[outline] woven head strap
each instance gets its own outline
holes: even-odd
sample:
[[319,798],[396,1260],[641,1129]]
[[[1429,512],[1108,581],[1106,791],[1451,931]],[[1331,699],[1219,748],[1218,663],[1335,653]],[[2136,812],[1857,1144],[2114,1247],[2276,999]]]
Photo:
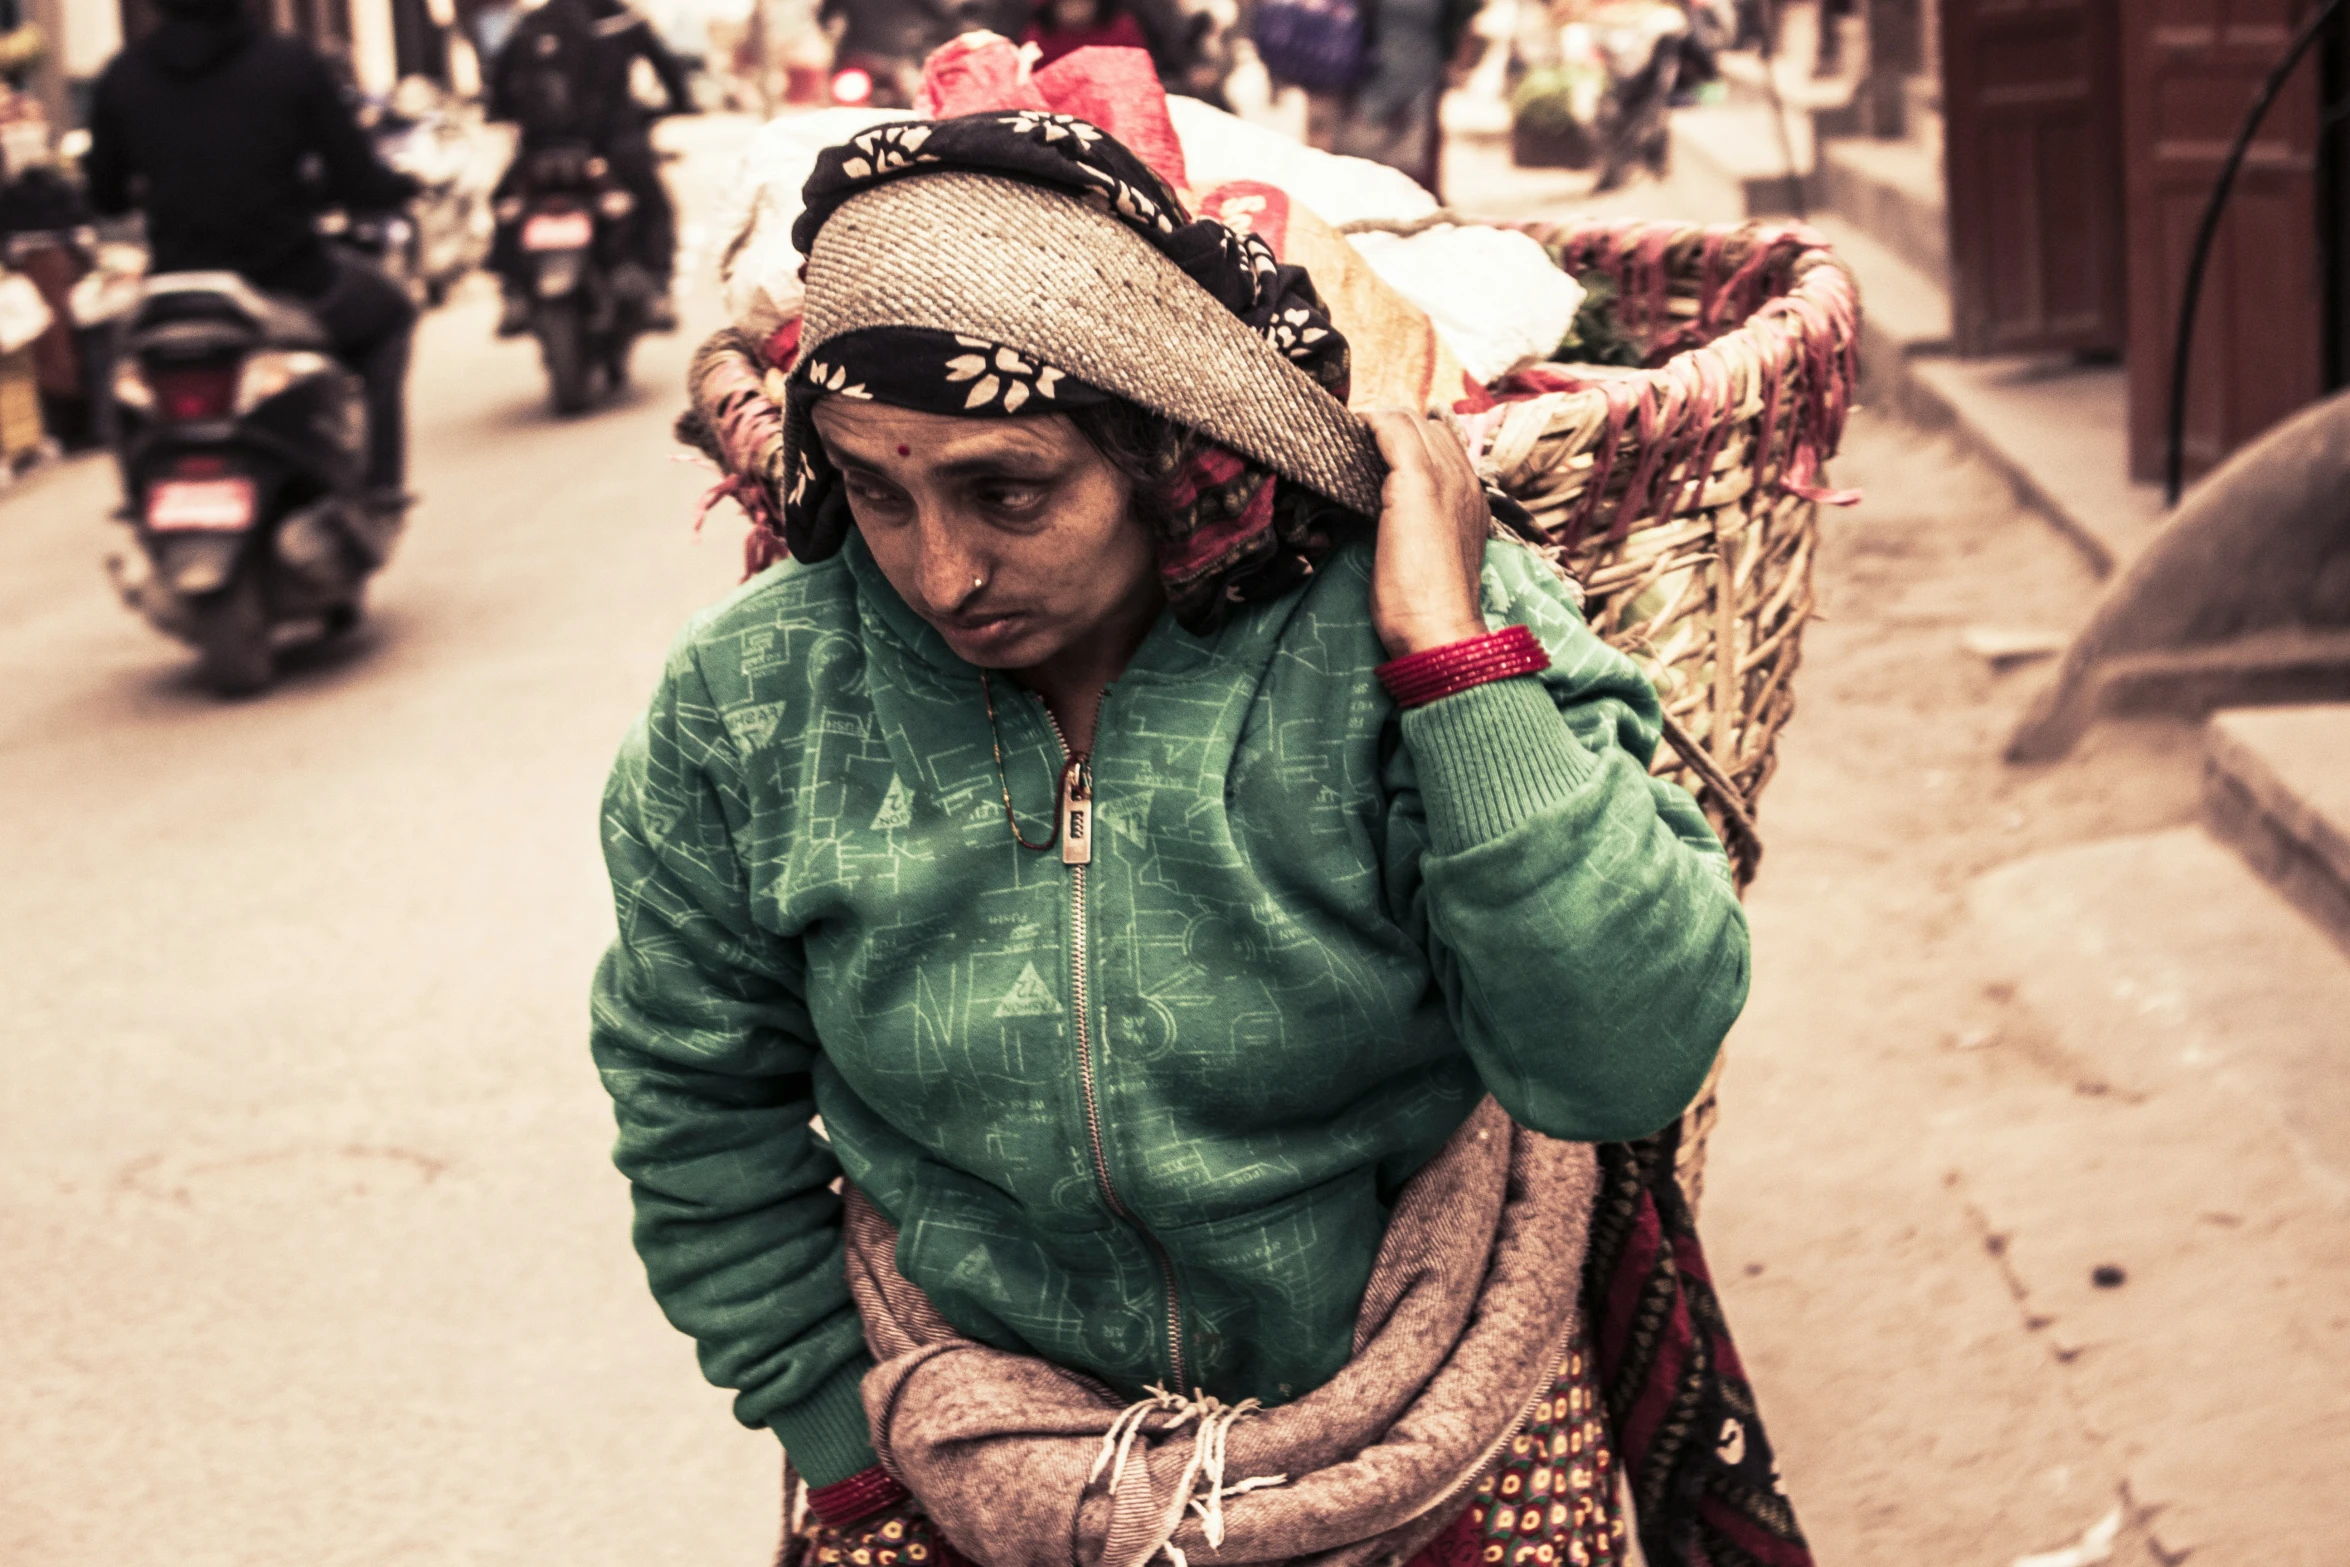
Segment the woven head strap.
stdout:
[[860,329],[905,325],[992,339],[1176,421],[1357,512],[1376,515],[1384,466],[1369,431],[1338,401],[1131,229],[1083,202],[1015,180],[943,171],[880,185],[846,201],[815,236],[809,255],[801,363],[820,358],[827,340]]

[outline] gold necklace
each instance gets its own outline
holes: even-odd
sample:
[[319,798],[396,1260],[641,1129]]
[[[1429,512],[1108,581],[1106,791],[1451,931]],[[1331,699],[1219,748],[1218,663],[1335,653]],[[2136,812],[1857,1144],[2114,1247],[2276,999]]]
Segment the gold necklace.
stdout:
[[1043,842],[1032,843],[1023,835],[1015,813],[1008,786],[1008,777],[1003,756],[995,704],[992,697],[992,683],[987,672],[982,670],[982,688],[990,730],[991,741],[1006,820],[1015,841],[1021,848],[1035,852],[1044,852],[1054,847],[1059,838],[1059,826],[1057,820],[1051,834]]

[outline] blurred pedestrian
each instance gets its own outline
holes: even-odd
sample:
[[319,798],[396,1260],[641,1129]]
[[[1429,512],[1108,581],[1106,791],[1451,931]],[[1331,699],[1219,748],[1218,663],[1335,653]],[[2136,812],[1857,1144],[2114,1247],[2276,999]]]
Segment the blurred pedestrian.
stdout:
[[1352,87],[1308,89],[1307,141],[1325,151],[1372,160],[1402,171],[1431,192],[1440,192],[1443,139],[1439,109],[1450,65],[1481,5],[1478,0],[1361,0],[1367,50],[1367,74]]
[[1831,78],[1843,72],[1845,22],[1857,14],[1858,0],[1819,0],[1816,55],[1812,73],[1815,78]]

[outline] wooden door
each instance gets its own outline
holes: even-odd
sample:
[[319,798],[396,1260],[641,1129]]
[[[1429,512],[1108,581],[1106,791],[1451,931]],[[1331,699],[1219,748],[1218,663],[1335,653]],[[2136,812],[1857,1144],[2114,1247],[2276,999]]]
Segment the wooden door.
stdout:
[[[2135,476],[2152,479],[2162,474],[2173,351],[2181,293],[2195,234],[2219,168],[2264,77],[2284,54],[2314,0],[2128,0],[2123,36],[2129,227],[2131,465]],[[2187,475],[2198,474],[2322,393],[2325,357],[2317,161],[2320,111],[2320,63],[2314,50],[2274,105],[2244,163],[2207,270],[2191,359],[2185,450]]]
[[1946,161],[1952,250],[1954,331],[1959,352],[1973,354],[2055,351],[2115,352],[2126,339],[2117,0],[1944,0],[1941,7]]

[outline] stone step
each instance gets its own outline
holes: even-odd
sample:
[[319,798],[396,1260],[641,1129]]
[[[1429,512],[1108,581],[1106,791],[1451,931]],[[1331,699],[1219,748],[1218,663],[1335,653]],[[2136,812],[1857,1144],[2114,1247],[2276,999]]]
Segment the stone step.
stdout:
[[1773,126],[1773,113],[1768,107],[1728,104],[1675,111],[1670,122],[1672,174],[1687,217],[1704,222],[1736,222],[1751,217],[1792,215],[1806,210],[1806,183],[1813,167],[1814,144],[1809,115],[1790,109],[1781,119],[1785,137]]
[[1772,103],[1774,74],[1778,101],[1787,109],[1803,112],[1836,107],[1850,102],[1858,78],[1851,76],[1816,78],[1810,75],[1808,53],[1800,56],[1782,53],[1775,58],[1775,71],[1754,51],[1727,52],[1719,57],[1721,74],[1731,105],[1761,109]]
[[[2052,522],[2101,577],[2125,568],[2159,532],[2166,515],[2159,486],[2131,481],[2127,466],[2127,382],[2120,367],[2077,364],[2068,359],[2012,357],[1966,360],[1918,354],[1882,366],[1885,380],[1907,377],[1898,400],[1906,413],[1925,424],[1954,428],[1969,447],[2009,480],[2021,500]],[[1864,365],[1864,380],[1876,369]]]
[[1951,264],[1943,171],[1938,154],[1923,137],[1898,139],[1838,138],[1821,142],[1811,188],[1814,208],[1839,215],[1900,256],[1947,292],[1950,286]]
[[2350,949],[2350,702],[2235,710],[2214,714],[2206,726],[2205,816],[2208,827],[2338,941]]

